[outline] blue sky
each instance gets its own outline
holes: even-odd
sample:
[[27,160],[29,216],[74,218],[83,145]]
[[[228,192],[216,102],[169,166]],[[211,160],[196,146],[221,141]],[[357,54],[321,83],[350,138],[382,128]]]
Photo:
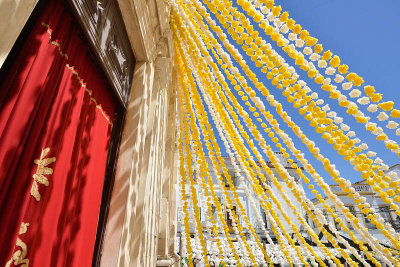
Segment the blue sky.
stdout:
[[[321,0],[309,0],[305,1],[295,0],[276,0],[275,3],[282,5],[283,11],[288,11],[291,17],[299,23],[323,44],[325,50],[329,49],[341,58],[342,62],[350,66],[349,70],[363,77],[366,83],[375,86],[377,92],[382,93],[384,100],[393,100],[396,108],[400,109],[400,97],[399,88],[400,70],[398,66],[400,59],[399,45],[400,37],[399,33],[400,17],[400,2],[396,1],[348,0],[325,1]],[[342,159],[325,140],[320,137],[302,116],[298,115],[297,110],[287,103],[280,90],[276,89],[252,63],[248,57],[247,62],[260,79],[282,104],[292,118],[321,150],[323,155],[328,158],[336,165],[342,176],[354,182],[360,180],[360,174],[354,170],[350,164]],[[314,82],[309,79],[304,71],[296,68],[301,80],[305,80],[312,89],[329,104],[331,108],[344,118],[344,123],[350,126],[352,130],[356,131],[358,137],[374,151],[390,166],[400,162],[397,156],[384,148],[381,143],[374,140],[375,136],[365,131],[363,125],[357,123],[353,117],[347,115],[344,109],[338,106],[335,100],[328,99],[328,93],[320,89]],[[323,168],[322,164],[313,158],[307,149],[289,128],[285,127],[283,121],[278,119],[281,126],[294,140],[296,147],[304,152],[306,157],[330,185],[334,182]],[[292,60],[278,47],[273,46],[285,58],[288,63],[294,65]],[[400,140],[392,131],[384,128],[390,137],[396,141]],[[314,197],[307,189],[307,193],[310,198]],[[240,47],[236,46],[242,54],[246,57]],[[371,116],[364,108],[365,115]],[[265,40],[270,41],[269,37],[265,36]],[[235,45],[235,41],[231,39],[231,43]],[[386,126],[382,122],[381,127]]]

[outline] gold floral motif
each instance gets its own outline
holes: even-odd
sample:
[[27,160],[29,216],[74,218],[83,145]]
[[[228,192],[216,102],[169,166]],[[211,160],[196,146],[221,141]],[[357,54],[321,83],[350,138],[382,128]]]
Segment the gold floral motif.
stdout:
[[49,185],[49,182],[45,175],[49,175],[53,173],[53,169],[46,166],[56,161],[56,158],[54,157],[49,158],[45,158],[48,153],[49,153],[50,149],[51,148],[46,148],[42,150],[41,154],[40,159],[38,159],[34,160],[34,163],[38,165],[36,173],[32,176],[34,180],[31,189],[31,195],[37,200],[35,201],[40,201],[41,196],[38,189],[38,185],[37,183],[47,186]]
[[[27,245],[18,237],[17,236],[16,246],[21,248],[20,249],[20,250],[15,251],[13,254],[11,259],[6,263],[5,267],[7,267],[21,265],[21,267],[28,267],[29,265],[29,259],[25,258],[27,254]],[[19,236],[26,233],[29,225],[31,224],[22,222],[19,232]]]
[[[90,98],[90,100],[96,104],[96,108],[99,109],[104,118],[105,118],[111,127],[112,128],[113,127],[113,123],[108,117],[100,105],[98,105],[96,100],[92,97],[92,93],[91,92],[86,86],[86,85],[83,80],[79,75],[79,73],[75,70],[73,66],[70,66],[67,62],[66,66],[76,77],[81,85],[81,86],[85,88],[85,92],[89,94]],[[47,32],[49,35],[49,43],[56,46],[58,49],[61,56],[67,59],[68,59],[68,55],[67,54],[62,52],[60,44],[55,41],[52,40],[52,33],[50,29],[50,26],[46,23],[42,22],[41,25],[47,28]]]

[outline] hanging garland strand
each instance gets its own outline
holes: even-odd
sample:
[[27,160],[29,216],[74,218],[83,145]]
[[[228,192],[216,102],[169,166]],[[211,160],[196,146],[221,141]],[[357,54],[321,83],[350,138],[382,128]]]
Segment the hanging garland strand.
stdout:
[[[262,12],[257,12],[251,2],[244,0],[237,0],[238,4],[252,12],[258,14],[253,18],[262,22],[263,14],[267,14],[267,21],[276,23],[278,20],[281,25],[280,32],[285,33],[289,33],[289,39],[300,42],[297,42],[300,48],[306,44],[305,53],[318,58],[322,52],[322,60],[329,61],[330,67],[326,69],[328,73],[333,73],[337,70],[340,74],[344,74],[348,73],[348,67],[346,64],[342,64],[339,56],[333,54],[330,50],[324,51],[322,44],[318,44],[318,39],[311,36],[307,30],[303,29],[300,24],[295,24],[295,21],[289,17],[289,13],[285,11],[286,12],[281,13],[282,9],[280,5],[276,7],[273,0],[261,0],[259,4],[265,4],[265,6],[260,8]],[[382,98],[382,94],[376,93],[375,87],[368,85],[364,85],[364,91],[367,96],[372,102],[380,103],[376,105],[384,112],[388,112],[391,111],[390,116],[394,118],[400,118],[400,110],[394,109],[394,105],[393,101],[381,102]],[[348,85],[344,85],[343,89],[347,89],[346,87],[351,85],[360,86],[365,82],[360,76],[355,73],[349,73],[346,77],[350,84]],[[325,68],[328,64],[322,64],[321,68]],[[357,94],[357,98],[362,94]],[[344,80],[341,77],[340,80]]]
[[[362,177],[367,178],[373,175],[374,181],[371,177],[370,182],[376,183],[373,188],[374,190],[378,190],[380,197],[389,205],[394,204],[390,198],[390,196],[394,196],[395,192],[392,190],[384,191],[385,185],[381,179],[383,179],[390,182],[390,177],[386,176],[383,171],[379,171],[377,175],[371,170],[379,170],[379,165],[372,165],[372,160],[368,159],[367,155],[362,154],[355,158],[356,153],[360,152],[365,145],[351,149],[356,142],[351,141],[347,142],[350,139],[342,133],[342,131],[334,124],[336,120],[326,119],[326,112],[321,113],[321,109],[315,107],[316,103],[309,98],[294,102],[294,107],[299,108],[311,101],[307,107],[312,113],[305,116],[306,119],[311,121],[310,125],[316,128],[317,133],[321,133],[327,130],[329,130],[322,135],[323,138],[328,138],[328,143],[333,145],[333,147],[341,155],[346,155],[344,160],[349,160],[351,164],[356,165],[355,170],[362,172]],[[240,12],[233,10],[233,15],[238,21],[243,20],[249,25],[251,23]],[[248,55],[256,54],[262,50],[258,49],[257,52],[251,52],[258,46],[253,43],[250,47],[245,47],[243,48]],[[268,72],[267,78],[272,79],[272,83],[281,89],[283,88],[278,79],[273,78],[273,68],[272,72]],[[277,53],[273,51],[274,55],[272,60],[277,62],[278,66],[282,65],[282,62],[276,59],[281,58]],[[234,34],[239,27],[234,28],[233,26],[229,28],[229,23],[225,23],[223,27],[228,27],[228,32],[233,29]],[[286,70],[282,66],[274,69],[277,70],[277,73]],[[213,11],[216,12],[215,7],[219,7],[218,2],[212,2],[214,9]],[[218,19],[222,20],[223,23],[225,17],[215,13]],[[228,10],[232,10],[229,3],[225,1],[224,3]],[[251,36],[246,39],[247,43],[251,43],[252,37]],[[258,32],[253,30],[252,26],[249,26],[250,31],[258,34]],[[304,114],[305,108],[299,109],[300,114]],[[235,35],[231,34],[238,43],[240,43],[242,39],[235,39]],[[289,99],[288,95],[284,95],[288,98],[289,103],[294,101],[294,99]],[[298,84],[290,88],[301,88],[299,84]],[[251,59],[257,64],[258,61],[252,56]],[[333,125],[323,126],[327,121]],[[322,116],[323,122],[320,122],[321,119],[315,119]],[[395,200],[400,201],[400,195]],[[291,83],[283,84],[285,86]],[[384,165],[386,170],[387,166],[388,165]],[[321,124],[321,127],[317,125]]]
[[[226,226],[226,222],[223,214],[224,214],[220,203],[216,194],[212,183],[212,179],[209,174],[208,170],[204,172],[207,175],[208,187],[210,189],[212,198],[217,210],[217,213],[222,224]],[[199,149],[199,153],[198,155],[200,158],[200,165],[206,167],[207,165],[201,143],[197,143],[199,139],[194,139],[194,141]],[[238,261],[239,257],[233,245],[228,229],[224,227],[225,233],[229,246],[233,253],[236,260]],[[183,69],[182,71],[181,57],[179,53],[176,53],[177,58],[178,66],[179,73],[184,73]],[[191,76],[187,76],[189,77],[189,85],[193,87],[193,79]],[[199,136],[200,136],[198,132],[194,131],[198,137]],[[185,84],[181,80],[180,85]],[[203,182],[206,182],[204,181],[204,177],[203,176]],[[173,18],[171,18],[171,21],[173,21]],[[218,230],[214,230],[217,232],[218,234]],[[175,42],[175,46],[176,48],[176,44]],[[174,51],[178,51],[177,49]],[[196,130],[195,126],[194,129]],[[179,86],[178,89],[180,88]]]
[[[359,254],[355,253],[356,256]],[[345,245],[347,242],[344,242]],[[240,109],[238,108],[237,108],[238,110]],[[276,143],[277,145],[279,144],[277,143]],[[335,215],[337,216],[336,213]],[[308,179],[307,177],[306,179]],[[307,181],[306,183],[308,183]],[[314,209],[313,207],[312,209]],[[334,230],[336,230],[335,228]],[[228,65],[229,67],[229,64]],[[229,74],[228,73],[228,75],[229,75]],[[285,153],[284,152],[284,154],[285,154]],[[299,170],[299,169],[298,168],[298,170]],[[314,191],[314,190],[313,189],[313,191]],[[324,230],[325,230],[325,229],[324,228]],[[348,244],[347,243],[347,245],[348,245]],[[367,251],[367,253],[368,253],[368,252]],[[367,255],[368,257],[368,254]]]
[[[262,175],[262,174],[261,173],[261,175]],[[340,262],[339,261],[339,263],[340,263]]]
[[[268,90],[255,78],[255,74],[251,72],[251,71],[245,62],[241,58],[240,54],[232,47],[223,35],[224,35],[221,29],[213,23],[209,24],[221,39],[224,45],[227,49],[233,56],[238,62],[245,72],[260,91],[266,96],[269,103],[277,109],[278,114],[282,117],[282,106],[270,95]],[[311,153],[315,149],[313,142],[307,139],[303,133],[302,135],[300,128],[289,119],[291,118],[287,116],[284,120],[294,131],[301,139],[305,143],[310,150],[311,146]],[[339,183],[346,193],[348,185],[344,185],[339,179],[337,170],[328,161],[324,160],[324,165],[327,170],[333,177],[335,181]],[[197,5],[196,8],[201,11],[202,15],[206,20],[210,20],[203,6],[202,8]],[[388,232],[382,231],[390,240],[396,244],[396,240]],[[384,226],[388,228],[390,232],[394,232],[393,228],[389,224]],[[391,208],[395,209],[397,213],[398,206],[392,203]],[[385,198],[384,201],[385,201],[390,203],[390,199]],[[198,4],[197,1],[193,0],[194,4]],[[378,218],[381,216],[377,213]],[[351,195],[348,196],[352,197]]]
[[[278,107],[276,108],[278,113],[278,114],[283,115],[282,113],[281,106],[277,106],[276,103],[276,102],[273,98],[271,99],[266,98],[268,99],[266,100],[270,100],[271,103],[272,101],[272,105]],[[289,122],[287,121],[288,119],[290,123],[294,123],[290,121],[290,117],[286,116],[288,117],[284,117],[285,122]],[[314,151],[313,153],[315,153],[315,151],[313,146],[311,141],[310,141],[311,143],[307,144],[309,149],[310,149],[310,145],[312,145],[312,147],[311,147]],[[301,131],[300,131],[303,142],[304,140],[303,136],[304,137],[306,138],[305,135],[302,134]],[[333,168],[333,171],[337,172],[332,166],[328,165],[331,168]],[[349,216],[352,216],[348,210],[346,212],[350,214]],[[344,188],[344,190],[347,190],[347,188]],[[353,218],[357,220],[359,219]],[[307,140],[309,141],[308,138]],[[208,18],[207,16],[206,18]],[[211,23],[210,25],[212,25]],[[318,156],[317,158],[319,158]],[[346,186],[348,186],[347,184]]]
[[[223,177],[225,177],[227,181],[231,188],[235,189],[231,178],[227,172],[226,166],[225,168],[219,149],[216,152],[216,157],[213,155],[210,157],[213,162],[213,166],[219,166],[216,169],[217,177],[219,177],[220,187],[224,190],[224,194],[226,198],[227,205],[238,227],[240,232],[242,232],[242,227],[239,223],[239,221],[235,211],[233,210],[232,203],[229,196],[229,192],[225,189],[224,182],[225,182]],[[250,229],[252,234],[260,248],[263,252],[267,259],[268,257],[266,253],[255,232],[254,228],[250,224],[244,209],[235,190],[230,191],[233,195],[241,213],[243,214],[243,218],[247,224]],[[214,137],[213,136],[212,131],[209,131],[209,137],[213,145],[215,150],[218,146]],[[251,252],[247,243],[245,239],[243,241],[247,248],[251,259],[255,262],[254,256]],[[224,176],[221,176],[219,171],[220,167],[222,170]],[[177,23],[178,25],[181,23]],[[211,143],[210,146],[211,148]]]
[[179,124],[180,134],[178,137],[178,147],[180,162],[180,182],[181,186],[180,193],[182,202],[183,200],[183,205],[182,210],[184,214],[184,226],[185,228],[186,246],[188,256],[189,266],[193,267],[193,263],[192,250],[190,236],[190,226],[189,219],[188,206],[188,202],[186,196],[185,183],[186,185],[186,178],[184,162],[183,150],[182,137],[183,128],[181,124]]
[[[363,261],[353,247],[349,246],[349,245],[345,240],[341,239],[341,242],[344,241],[343,243],[351,250],[352,248],[354,251],[354,255],[361,261]],[[216,58],[219,63],[220,61],[217,54],[216,56],[215,53],[213,49],[212,50]],[[225,92],[230,95],[230,99],[234,96],[229,92]],[[200,20],[198,20],[199,25],[202,26],[202,21]],[[207,32],[207,30],[203,28],[202,27],[202,32]],[[282,151],[282,147],[277,145],[279,145],[279,143],[275,143],[277,146],[281,148],[281,152]],[[242,108],[238,108],[237,104],[236,107],[235,105],[236,110],[240,110]],[[227,73],[227,69],[225,69],[225,71],[227,74],[227,76],[231,75]],[[314,210],[315,208],[312,204],[311,209]],[[337,231],[336,230],[333,226],[333,232]],[[229,63],[225,62],[228,66],[230,66]],[[298,167],[297,170],[297,171],[301,171]],[[199,16],[197,15],[199,14],[195,14],[195,17]],[[284,155],[286,154],[288,154],[283,151]],[[209,43],[208,45],[207,43],[208,47],[210,47]],[[188,17],[191,18],[191,16]],[[290,161],[290,159],[287,160]],[[366,265],[368,265],[367,262]],[[243,116],[242,114],[241,116]],[[325,220],[324,218],[323,220]],[[325,230],[324,228],[323,230]],[[307,207],[306,208],[307,210]]]

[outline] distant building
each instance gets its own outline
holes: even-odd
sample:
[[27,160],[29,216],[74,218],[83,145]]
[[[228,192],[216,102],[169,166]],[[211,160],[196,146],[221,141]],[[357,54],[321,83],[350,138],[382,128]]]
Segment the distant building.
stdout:
[[[377,193],[373,190],[371,186],[365,183],[365,180],[353,183],[352,186],[361,196],[366,198],[366,202],[370,204],[372,208],[384,218],[386,222],[391,224],[396,231],[400,231],[400,217],[395,214],[388,204],[384,203]],[[388,241],[386,237],[377,229],[375,225],[370,222],[366,215],[361,213],[361,212],[357,207],[352,199],[348,197],[346,193],[342,191],[339,185],[330,185],[332,192],[334,192],[354,216],[356,216],[363,225],[368,228],[369,233],[383,243],[387,243]],[[318,199],[313,199],[315,206],[321,210],[326,215],[329,222],[334,222],[333,218],[329,216],[327,211],[323,207],[322,203],[319,202]],[[334,209],[334,205],[326,198],[326,202],[332,207],[342,220],[346,222],[350,230],[353,229],[350,223],[346,221],[342,213],[339,212]],[[396,172],[400,177],[400,164],[397,164],[389,168],[388,172]],[[338,224],[335,223],[337,230],[341,230]],[[355,233],[356,237],[360,237],[356,231]],[[314,229],[315,225],[310,222],[311,225]],[[346,232],[340,231],[345,235]]]
[[[251,223],[255,229],[261,240],[266,241],[266,237],[259,220],[257,220],[256,213],[252,207],[250,201],[245,192],[244,185],[240,183],[237,175],[235,175],[235,169],[229,157],[224,157],[225,164],[236,188],[241,204],[242,204]],[[280,203],[283,209],[291,219],[298,229],[301,229],[300,224],[293,214],[291,210],[283,199],[274,184],[269,179],[268,183],[271,187],[274,195]],[[259,203],[256,196],[252,190],[249,181],[245,178],[245,183],[251,192],[256,207],[262,218],[264,226],[268,231],[271,238],[275,241],[275,236],[270,227],[270,223]],[[287,171],[295,180],[302,189],[302,184],[299,180],[299,176],[286,160],[280,152],[275,152],[275,154]],[[218,184],[217,177],[212,167],[211,159],[206,159],[209,164],[209,172],[213,178],[213,182],[216,194],[221,201],[222,204],[222,199],[223,191]],[[290,190],[276,172],[270,162],[267,162],[268,166],[273,170],[281,185],[283,190],[286,192],[290,192]],[[204,231],[207,231],[206,219],[205,215],[207,211],[205,206],[201,205],[201,218]],[[288,196],[301,214],[305,213],[302,207],[291,193]],[[232,227],[232,221],[229,215],[229,211],[222,205],[225,214],[225,219],[229,227]],[[278,211],[277,212],[283,224],[289,233],[292,233],[291,229]],[[181,232],[185,231],[184,226],[178,223],[177,231],[179,236]],[[249,229],[245,228],[243,218],[239,215],[240,224],[244,227],[245,233],[249,233]],[[180,221],[180,216],[183,216],[182,211],[178,210],[178,221]],[[232,190],[226,182],[225,189]],[[197,192],[203,191],[203,189],[199,189],[197,185],[196,186]],[[192,234],[197,231],[191,227]],[[238,210],[236,205],[234,203],[234,210]],[[189,196],[189,187],[187,187],[188,198]],[[239,174],[245,177],[245,172]],[[181,208],[181,202],[176,205]],[[231,237],[234,238],[234,234],[232,230]],[[190,222],[193,223],[193,218],[190,218]],[[268,175],[264,174],[268,180]],[[214,209],[214,215],[216,212]]]

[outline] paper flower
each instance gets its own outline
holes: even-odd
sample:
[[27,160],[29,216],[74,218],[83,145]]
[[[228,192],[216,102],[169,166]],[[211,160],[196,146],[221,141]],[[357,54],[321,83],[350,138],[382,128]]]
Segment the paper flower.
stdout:
[[341,83],[344,79],[345,78],[341,75],[337,74],[336,75],[335,79],[334,79],[336,83]]
[[330,117],[334,117],[338,114],[336,112],[332,111],[328,113],[327,116]]
[[350,97],[355,98],[359,97],[361,95],[361,91],[357,89],[354,89],[349,93]]
[[385,126],[389,129],[396,129],[397,128],[399,124],[394,121],[389,121],[387,125]]
[[306,46],[303,50],[303,53],[307,55],[311,55],[313,52],[311,48],[307,46],[307,48]]
[[390,117],[384,112],[380,112],[378,116],[377,117],[379,121],[384,121],[388,119]]
[[333,67],[338,67],[340,64],[340,59],[339,57],[335,55],[330,61],[329,64]]
[[374,104],[370,104],[367,108],[368,111],[373,113],[377,111],[378,106]]
[[374,136],[375,135],[378,135],[382,133],[383,131],[384,130],[380,127],[377,127],[375,131],[373,131]]
[[343,123],[340,125],[340,126],[343,131],[349,131],[350,127],[347,125]]
[[343,83],[342,86],[343,90],[348,90],[352,88],[352,82],[345,82],[347,83]]
[[321,68],[325,68],[327,66],[327,62],[324,60],[319,60],[318,63],[318,67]]
[[362,105],[366,105],[370,103],[370,101],[368,97],[361,97],[363,98],[359,98],[357,101],[358,103]]
[[327,104],[323,106],[322,109],[322,110],[326,112],[326,111],[330,110],[329,104]]
[[318,54],[314,53],[310,56],[310,60],[315,61],[319,60],[321,56]]
[[384,102],[377,105],[381,108],[381,109],[385,111],[389,111],[393,108],[394,102],[392,101],[386,101],[388,102]]
[[345,95],[341,94],[338,98],[339,103],[340,102],[348,100],[347,99],[347,97]]
[[368,149],[368,145],[365,143],[363,143],[357,147],[361,148],[360,149],[364,150]]
[[335,68],[330,67],[326,68],[325,73],[325,74],[329,75],[333,75],[335,72],[336,71]]
[[394,118],[400,118],[400,110],[395,109],[394,108],[391,112],[390,116]]
[[339,66],[338,69],[339,73],[344,74],[346,74],[348,71],[348,66],[345,64],[343,64]]
[[355,132],[353,131],[349,131],[346,135],[349,137],[354,137],[355,136]]
[[295,42],[297,47],[301,48],[302,47],[304,46],[305,42],[303,40],[299,39],[298,38]]
[[365,93],[369,96],[373,94],[375,92],[375,88],[372,86],[368,85],[364,87],[364,89]]
[[334,120],[335,123],[338,124],[342,123],[343,119],[344,118],[339,117],[335,117]]

